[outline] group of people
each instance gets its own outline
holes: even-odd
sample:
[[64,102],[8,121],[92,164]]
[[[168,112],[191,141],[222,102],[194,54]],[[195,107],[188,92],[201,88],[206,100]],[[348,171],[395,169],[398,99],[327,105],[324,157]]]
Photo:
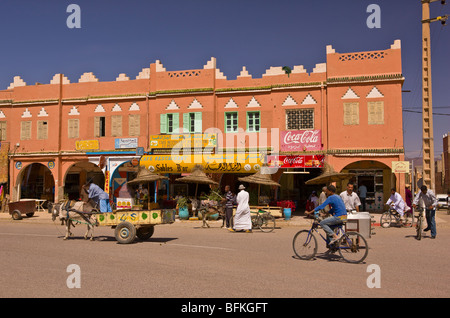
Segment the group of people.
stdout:
[[[226,228],[233,232],[241,232],[252,233],[252,226],[250,210],[249,201],[249,193],[245,190],[245,186],[241,184],[239,187],[240,192],[236,196],[231,192],[229,184],[225,186],[225,197],[223,200],[225,203],[225,210]],[[233,215],[233,209],[234,205],[238,205],[236,211],[234,218],[234,224],[231,224],[231,219]]]
[[[319,222],[326,234],[331,245],[339,238],[331,227],[342,224],[347,218],[347,212],[355,210],[359,212],[359,206],[361,203],[357,195],[353,191],[353,184],[348,183],[347,190],[338,195],[336,193],[336,187],[332,185],[323,188],[323,192],[326,196],[325,200],[319,198],[320,204],[313,209],[305,212],[306,215],[312,215],[319,216],[319,211],[326,212],[330,215]],[[435,212],[438,201],[433,191],[428,189],[424,184],[415,197],[411,205],[415,209],[422,199],[426,214],[427,226],[423,231],[431,231],[431,239],[436,238],[436,233]],[[403,219],[405,212],[409,211],[410,207],[406,204],[400,194],[392,187],[390,197],[386,204],[397,210]],[[329,209],[327,212],[325,209]]]

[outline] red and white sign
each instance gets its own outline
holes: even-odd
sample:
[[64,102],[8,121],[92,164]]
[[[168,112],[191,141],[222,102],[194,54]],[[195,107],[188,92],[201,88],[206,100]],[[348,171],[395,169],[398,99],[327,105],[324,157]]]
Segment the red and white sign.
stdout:
[[287,168],[322,168],[323,166],[325,155],[309,155],[287,156],[276,156],[268,155],[268,164],[270,167]]
[[309,151],[320,150],[322,149],[321,134],[321,130],[299,130],[295,131],[281,131],[281,151]]

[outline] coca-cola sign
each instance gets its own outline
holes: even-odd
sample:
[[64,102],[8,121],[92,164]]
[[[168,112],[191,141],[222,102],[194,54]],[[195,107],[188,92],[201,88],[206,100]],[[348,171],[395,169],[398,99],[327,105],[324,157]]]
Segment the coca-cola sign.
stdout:
[[322,168],[324,161],[324,155],[308,155],[288,156],[280,155],[282,156],[270,155],[268,157],[268,164],[270,167],[287,168]]
[[281,151],[313,151],[322,149],[321,134],[321,130],[298,130],[294,131],[281,131]]

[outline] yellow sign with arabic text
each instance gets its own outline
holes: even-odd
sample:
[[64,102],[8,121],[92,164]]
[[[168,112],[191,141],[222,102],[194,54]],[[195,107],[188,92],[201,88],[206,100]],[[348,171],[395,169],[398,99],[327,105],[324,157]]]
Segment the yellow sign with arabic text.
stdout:
[[392,173],[409,173],[410,171],[410,165],[409,161],[392,161]]
[[196,148],[217,147],[217,138],[216,134],[172,134],[168,135],[150,135],[150,148],[154,149],[161,148],[170,149],[175,147],[184,148]]
[[99,145],[99,140],[79,140],[81,141],[76,141],[76,150],[97,150],[100,148]]
[[182,155],[147,155],[142,157],[140,161],[140,165],[145,167],[151,171],[157,173],[190,173],[194,166],[198,164],[203,165],[205,173],[255,173],[259,171],[264,161],[264,156],[258,153],[244,153],[240,154],[204,154]]

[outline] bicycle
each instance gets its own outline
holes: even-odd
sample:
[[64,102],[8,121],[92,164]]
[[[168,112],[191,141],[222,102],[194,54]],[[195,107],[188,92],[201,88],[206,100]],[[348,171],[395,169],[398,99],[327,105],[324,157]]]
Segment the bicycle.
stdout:
[[[272,232],[275,228],[275,218],[271,213],[270,211],[266,211],[261,209],[257,211],[259,212],[251,212],[252,216],[251,214],[252,229],[258,228],[263,232],[267,232],[265,233]],[[231,224],[234,224],[234,215],[233,215],[230,220]]]
[[390,227],[392,222],[396,222],[396,224],[401,226],[402,227],[412,227],[414,223],[414,214],[412,209],[409,210],[404,213],[404,220],[402,220],[400,215],[396,210],[391,207],[390,208],[390,209],[382,214],[380,220],[380,226],[384,228],[386,228]]
[[416,232],[416,238],[417,240],[421,240],[424,220],[423,212],[424,210],[423,208],[417,207],[416,210],[417,211],[419,212],[419,216],[417,217]]
[[320,226],[317,218],[315,218],[310,230],[302,230],[296,233],[293,240],[293,249],[296,256],[303,260],[310,260],[316,255],[318,248],[317,238],[314,232],[318,233],[322,239],[326,242],[329,252],[333,253],[338,251],[343,260],[349,263],[360,263],[367,257],[369,248],[366,239],[360,234],[356,232],[347,232],[342,228],[346,221],[342,224],[333,226],[336,234],[341,236],[336,242],[330,245],[327,238],[322,235],[318,230]]

